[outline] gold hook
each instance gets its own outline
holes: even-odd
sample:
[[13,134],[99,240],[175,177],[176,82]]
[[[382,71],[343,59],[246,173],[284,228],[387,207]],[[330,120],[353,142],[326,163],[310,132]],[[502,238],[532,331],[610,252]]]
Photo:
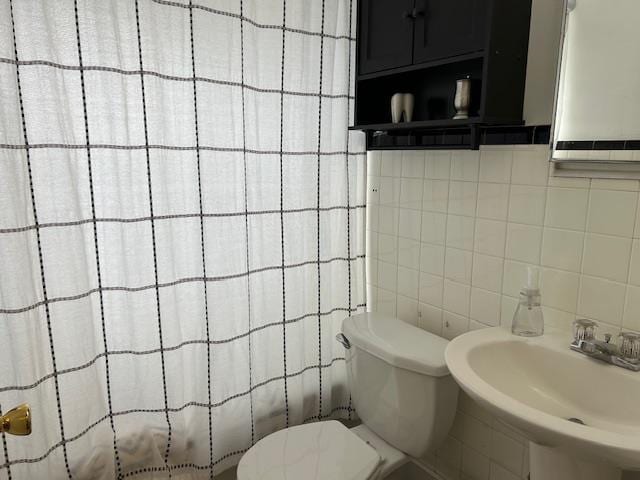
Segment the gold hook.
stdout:
[[0,433],[5,432],[14,435],[30,435],[32,430],[31,425],[31,412],[28,404],[23,404],[16,407],[0,417]]

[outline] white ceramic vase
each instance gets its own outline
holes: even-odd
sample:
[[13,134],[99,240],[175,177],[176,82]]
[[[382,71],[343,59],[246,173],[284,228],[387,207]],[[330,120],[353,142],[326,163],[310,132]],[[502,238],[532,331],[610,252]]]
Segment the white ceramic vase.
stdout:
[[391,99],[391,109],[392,123],[400,123],[401,121],[408,122],[412,121],[415,99],[414,95],[410,93],[395,93]]
[[403,96],[403,106],[404,122],[411,122],[413,114],[415,99],[414,95],[410,93],[404,93]]
[[395,93],[391,98],[391,109],[392,123],[400,123],[404,106],[403,98],[404,100],[404,94],[400,93]]

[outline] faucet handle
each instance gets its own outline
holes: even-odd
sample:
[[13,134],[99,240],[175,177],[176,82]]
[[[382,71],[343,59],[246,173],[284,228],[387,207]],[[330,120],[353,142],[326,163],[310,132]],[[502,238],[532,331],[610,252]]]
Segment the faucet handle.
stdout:
[[640,335],[635,333],[627,332],[621,332],[618,338],[618,346],[620,353],[624,358],[632,360],[640,361]]
[[593,340],[595,337],[595,331],[598,326],[596,322],[586,319],[576,319],[573,323],[573,333],[575,342],[582,340]]

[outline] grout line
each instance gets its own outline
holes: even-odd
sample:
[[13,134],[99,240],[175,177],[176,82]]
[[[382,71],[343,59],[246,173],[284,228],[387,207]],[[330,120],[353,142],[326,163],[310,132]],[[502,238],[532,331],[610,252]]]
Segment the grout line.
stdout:
[[451,170],[452,166],[451,157],[451,152],[448,152],[449,160],[449,172],[447,180],[446,178],[447,186],[447,201],[445,217],[444,239],[443,260],[442,258],[443,274],[441,300],[441,329],[440,334],[444,337],[445,325],[445,315],[444,317],[445,310],[444,305],[445,279],[444,275],[446,271],[446,254],[448,230],[450,202],[451,180]]
[[[467,327],[467,331],[469,331],[471,324],[473,301],[472,303],[473,293],[473,289],[478,287],[473,287],[473,277],[475,269],[474,270],[476,252],[475,251],[477,224],[477,217],[479,198],[479,181],[480,159],[480,153],[478,150],[477,155],[477,162],[475,198],[475,206],[474,211],[475,215],[473,227],[471,258],[471,272],[469,284],[469,296],[470,294],[469,303],[469,321]],[[498,318],[498,326],[500,323],[500,318]],[[500,309],[497,314],[500,316]],[[482,323],[480,320],[473,320]]]
[[501,291],[500,314],[500,326],[503,326],[502,309],[503,297],[505,296],[504,291],[504,283],[506,274],[507,262],[507,248],[509,228],[509,217],[511,193],[511,180],[513,175],[513,171],[514,155],[513,150],[510,150],[509,180],[507,195],[507,214],[505,230],[505,234],[503,248],[503,265],[502,274]]
[[421,276],[422,273],[420,268],[422,260],[422,208],[424,201],[424,189],[426,172],[427,154],[426,149],[424,152],[420,152],[422,159],[422,176],[420,179],[420,209],[419,220],[420,224],[419,233],[419,239],[417,243],[418,253],[418,259],[417,266],[418,264],[417,293],[417,298],[416,319],[418,327],[422,329],[424,324],[422,318],[423,313],[420,306]]
[[583,231],[583,238],[581,256],[579,277],[578,290],[576,300],[574,315],[574,319],[580,318],[579,311],[580,300],[582,293],[584,273],[585,253],[587,237],[587,226],[591,209],[591,201],[592,197],[591,192],[591,187],[592,179],[589,179],[589,187],[587,193],[587,206],[585,216],[585,221]]

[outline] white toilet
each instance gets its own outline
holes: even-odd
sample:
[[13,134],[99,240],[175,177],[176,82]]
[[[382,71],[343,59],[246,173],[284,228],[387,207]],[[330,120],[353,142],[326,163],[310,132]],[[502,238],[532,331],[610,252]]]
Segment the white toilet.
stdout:
[[238,480],[275,480],[294,479],[317,480],[364,480],[383,479],[414,457],[420,457],[439,446],[451,427],[456,411],[458,388],[445,365],[444,350],[449,341],[389,316],[377,313],[365,313],[345,318],[338,340],[345,344],[348,373],[353,403],[362,424],[350,430],[338,421],[327,421],[293,427],[276,432],[262,439],[246,452],[240,461],[237,472]]

